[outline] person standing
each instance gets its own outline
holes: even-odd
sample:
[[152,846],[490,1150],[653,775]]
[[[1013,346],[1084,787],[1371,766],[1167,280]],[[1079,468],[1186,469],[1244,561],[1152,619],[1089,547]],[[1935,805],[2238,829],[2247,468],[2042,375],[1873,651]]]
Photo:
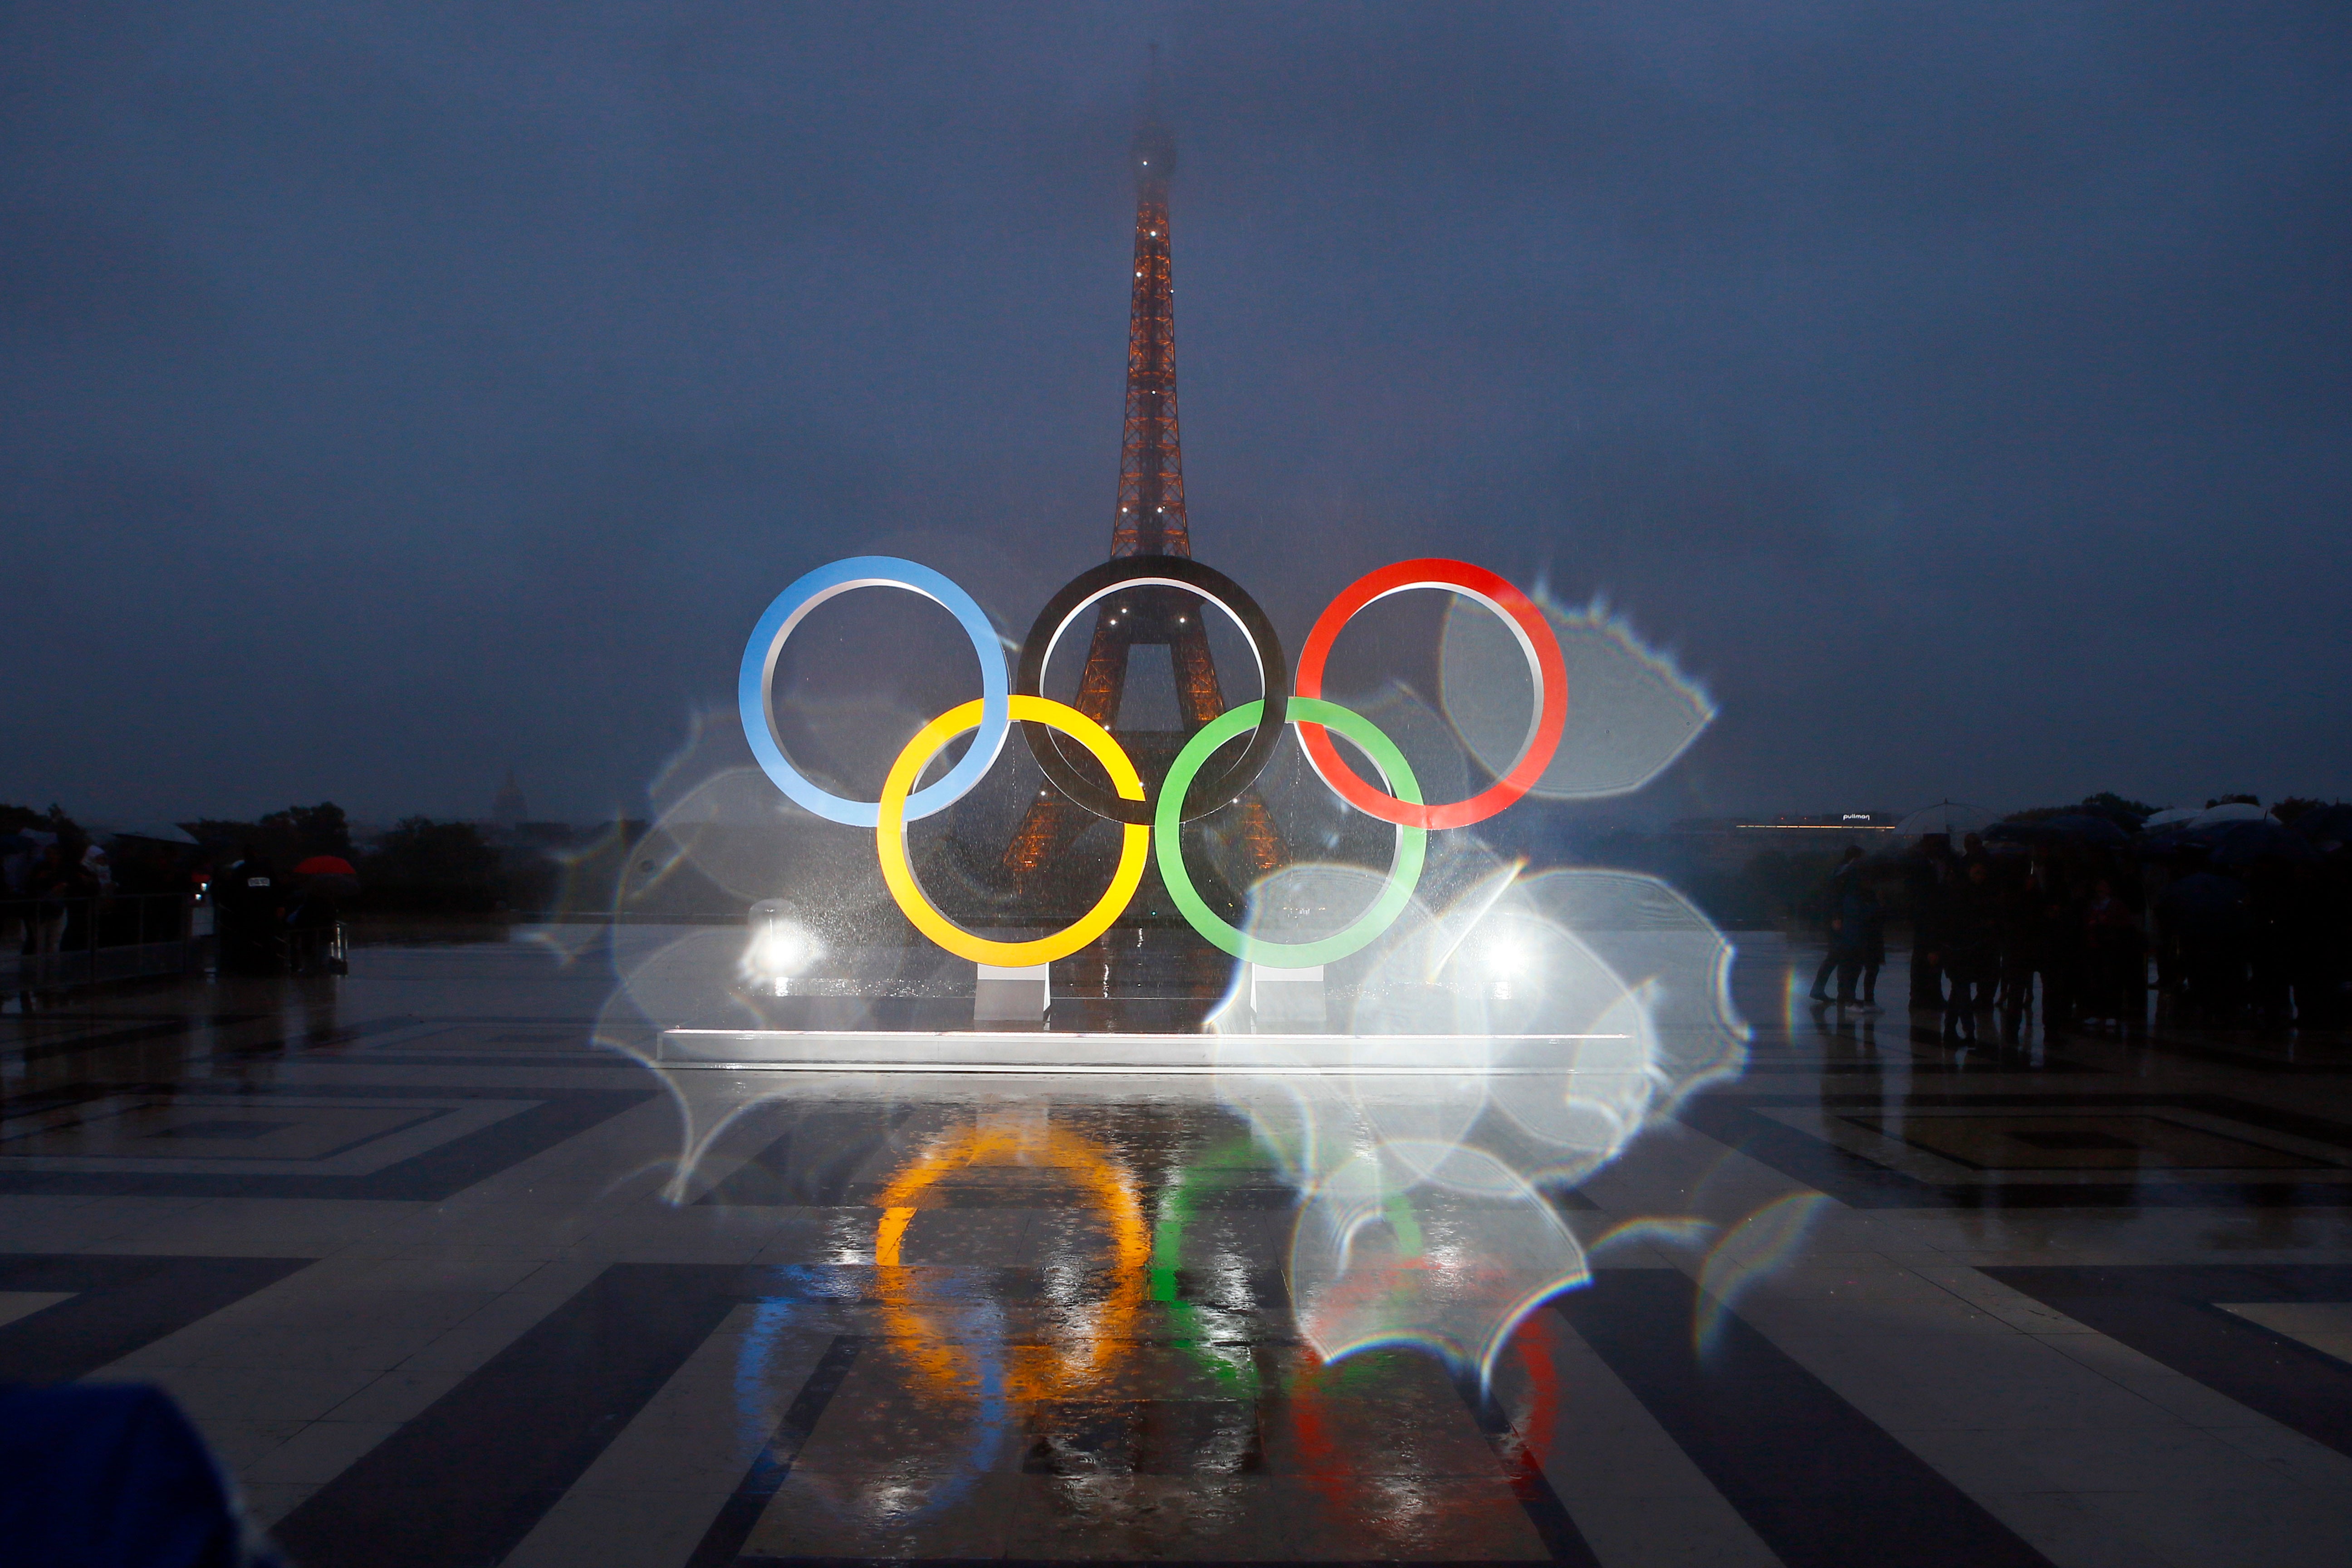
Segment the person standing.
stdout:
[[83,866],[80,845],[60,838],[43,847],[29,877],[29,889],[35,900],[32,909],[36,984],[56,985],[65,976],[64,957],[94,931],[90,911],[98,892],[97,879]]
[[2284,911],[2283,966],[2293,994],[2293,1022],[2305,1030],[2336,1026],[2338,994],[2329,960],[2341,945],[2330,940],[2333,924],[2319,867],[2295,864],[2287,870],[2287,885],[2282,891]]
[[1963,874],[1950,879],[1939,912],[1937,957],[1950,986],[1945,1002],[1945,1036],[1948,1039],[1978,1040],[1976,1011],[1990,1001],[1996,948],[1996,929],[1988,859],[1969,860]]
[[1940,1012],[1944,1005],[1942,974],[1937,954],[1939,943],[1937,921],[1948,888],[1953,861],[1948,835],[1929,834],[1921,836],[1918,854],[1906,868],[1906,890],[1913,925],[1908,1005],[1913,1011]]
[[2075,1026],[2083,985],[2086,931],[2083,916],[2084,899],[2076,879],[2068,865],[2054,857],[2037,876],[2035,892],[2042,938],[2042,1020],[2045,1041],[2056,1039]]
[[2257,1023],[2266,1029],[2284,1030],[2294,1017],[2291,997],[2299,921],[2294,904],[2290,867],[2266,858],[2249,867],[2246,877],[2251,932],[2248,947],[2250,994]]
[[[1809,994],[1811,1000],[1822,1005],[1832,1000],[1825,988],[1832,973],[1839,973],[1851,940],[1844,929],[1843,905],[1848,888],[1856,879],[1863,851],[1859,847],[1848,845],[1826,886],[1829,935],[1829,948],[1816,971]],[[1841,994],[1840,1003],[1851,1000],[1850,994]],[[1850,992],[1850,986],[1842,986],[1842,991]]]
[[2087,1023],[2110,1025],[2117,1034],[2140,1027],[2145,1016],[2145,954],[2137,914],[2116,891],[2109,877],[2096,878],[2084,914],[2085,1007]]
[[[32,952],[34,926],[30,889],[32,873],[37,858],[38,845],[23,833],[0,835],[0,953],[13,959]],[[16,965],[20,973],[24,966],[20,962]]]
[[2042,940],[2035,879],[2043,859],[2038,851],[2030,864],[2002,868],[1995,876],[1995,900],[1999,973],[1998,1002],[2003,1044],[2020,1044],[2032,1009],[2034,977],[2039,963]]
[[1841,961],[1839,970],[1838,1006],[1873,1014],[1882,1011],[1874,999],[1876,980],[1885,962],[1884,906],[1868,874],[1858,865],[1846,879],[1840,909]]
[[250,847],[214,884],[217,921],[216,963],[223,973],[270,974],[282,971],[285,953],[278,921],[284,904],[284,891],[279,876],[266,856]]

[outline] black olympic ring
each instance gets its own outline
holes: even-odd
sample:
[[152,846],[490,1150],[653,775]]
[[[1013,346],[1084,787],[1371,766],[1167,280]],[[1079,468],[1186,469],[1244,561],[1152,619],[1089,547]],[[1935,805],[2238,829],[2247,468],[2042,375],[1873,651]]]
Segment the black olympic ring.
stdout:
[[[1193,820],[1234,801],[1255,782],[1270,760],[1286,722],[1291,675],[1275,626],[1256,602],[1228,576],[1188,557],[1140,555],[1113,559],[1079,575],[1058,592],[1040,612],[1020,650],[1014,692],[1037,698],[1052,651],[1067,626],[1090,605],[1124,586],[1139,584],[1188,589],[1224,611],[1244,632],[1259,668],[1265,707],[1240,757],[1214,777],[1200,781],[1188,792],[1181,820]],[[1031,720],[1020,721],[1031,752],[1049,779],[1066,796],[1097,816],[1125,824],[1150,826],[1155,810],[1150,802],[1125,800],[1086,776],[1060,750],[1049,727]]]

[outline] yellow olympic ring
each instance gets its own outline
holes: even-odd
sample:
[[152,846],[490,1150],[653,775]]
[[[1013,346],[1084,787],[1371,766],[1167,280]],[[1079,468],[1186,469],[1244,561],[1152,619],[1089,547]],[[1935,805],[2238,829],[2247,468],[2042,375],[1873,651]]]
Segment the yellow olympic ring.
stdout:
[[1152,1241],[1131,1176],[1095,1141],[1066,1129],[1047,1128],[1040,1136],[1013,1131],[973,1128],[941,1139],[901,1172],[875,1201],[884,1209],[875,1232],[876,1296],[890,1344],[940,1391],[967,1399],[978,1393],[978,1373],[953,1326],[937,1321],[921,1309],[926,1291],[915,1284],[902,1260],[903,1239],[921,1193],[951,1171],[980,1165],[1060,1165],[1088,1193],[1109,1230],[1112,1277],[1109,1293],[1087,1313],[1081,1309],[1059,1349],[1050,1342],[1009,1345],[1003,1392],[1015,1402],[1098,1396],[1106,1363],[1127,1350],[1143,1299]]
[[[907,859],[904,826],[905,805],[921,771],[951,739],[981,725],[984,701],[978,699],[955,708],[931,721],[910,740],[891,768],[881,792],[877,827],[877,852],[885,879],[898,907],[919,931],[946,951],[974,963],[1008,967],[1027,967],[1049,963],[1083,949],[1110,927],[1138,890],[1147,862],[1150,827],[1141,824],[1124,825],[1119,859],[1108,891],[1091,911],[1058,933],[1024,942],[1001,942],[974,936],[950,922],[928,901]],[[1101,762],[1120,797],[1140,802],[1145,797],[1140,778],[1131,761],[1106,730],[1072,707],[1041,697],[1016,695],[1010,699],[1012,720],[1039,721],[1076,737]]]

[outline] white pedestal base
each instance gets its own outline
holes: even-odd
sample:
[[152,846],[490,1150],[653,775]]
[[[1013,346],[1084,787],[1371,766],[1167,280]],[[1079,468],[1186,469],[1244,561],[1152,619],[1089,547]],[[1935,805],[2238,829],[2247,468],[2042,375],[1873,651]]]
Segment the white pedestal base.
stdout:
[[1049,1005],[1049,965],[1012,968],[980,964],[975,992],[974,1022],[1035,1023],[1044,1019]]
[[[1351,1037],[1318,1032],[1226,1035],[1055,1034],[1032,1027],[997,1032],[664,1030],[653,1063],[663,1068],[758,1076],[766,1071],[845,1074],[907,1073],[1011,1073],[1055,1075],[1339,1074],[1353,1078],[1493,1077],[1537,1072],[1576,1072],[1584,1041],[1621,1041],[1619,1035]],[[1613,1055],[1602,1071],[1622,1072]]]
[[1252,1010],[1259,1029],[1320,1034],[1328,1026],[1323,967],[1301,969],[1279,969],[1250,964],[1248,979]]

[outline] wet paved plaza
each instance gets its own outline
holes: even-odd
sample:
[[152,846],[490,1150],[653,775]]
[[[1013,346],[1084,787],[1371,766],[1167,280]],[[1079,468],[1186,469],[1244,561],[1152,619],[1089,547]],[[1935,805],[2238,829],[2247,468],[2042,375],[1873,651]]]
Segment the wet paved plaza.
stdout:
[[[1372,1301],[1411,1300],[1391,1340],[1325,1363],[1302,1333],[1290,1292],[1300,1194],[1213,1078],[736,1074],[732,1117],[681,1171],[681,1106],[709,1091],[612,1050],[612,965],[526,942],[362,949],[344,981],[167,981],[84,993],[0,1019],[0,1380],[151,1379],[174,1393],[239,1476],[248,1504],[299,1564],[729,1564],[813,1559],[1565,1562],[1606,1564],[2339,1564],[2352,1561],[2352,1059],[2345,1041],[2176,1031],[1958,1048],[1925,1017],[1817,1015],[1801,997],[1816,956],[1749,933],[1733,975],[1748,1059],[1551,1202],[1591,1281],[1522,1302],[1515,1234],[1458,1213],[1412,1244],[1351,1231]],[[1437,1321],[1500,1324],[1488,1375],[1430,1349]]]

